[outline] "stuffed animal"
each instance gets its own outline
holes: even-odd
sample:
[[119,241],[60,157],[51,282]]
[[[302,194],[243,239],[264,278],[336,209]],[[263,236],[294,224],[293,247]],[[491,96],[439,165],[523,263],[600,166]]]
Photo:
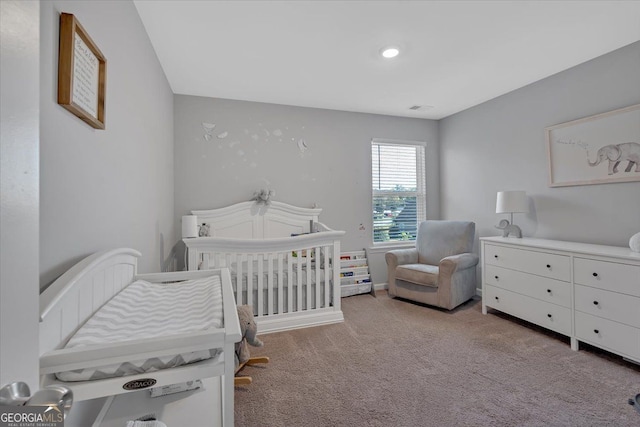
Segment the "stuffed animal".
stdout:
[[250,200],[255,201],[259,204],[264,204],[265,206],[269,206],[270,204],[270,200],[275,194],[275,192],[266,188],[265,189],[261,189],[255,192],[254,193],[253,198]]
[[237,306],[237,309],[242,337],[241,341],[235,344],[235,363],[237,368],[241,364],[246,363],[250,358],[249,344],[256,347],[263,347],[263,342],[256,337],[257,331],[257,326],[254,320],[253,311],[252,307],[248,305]]

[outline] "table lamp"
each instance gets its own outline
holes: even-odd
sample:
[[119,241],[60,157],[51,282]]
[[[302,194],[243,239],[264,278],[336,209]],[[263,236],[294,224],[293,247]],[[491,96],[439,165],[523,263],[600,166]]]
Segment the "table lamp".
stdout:
[[510,213],[510,221],[505,220],[501,220],[499,225],[495,227],[503,230],[503,237],[507,237],[509,234],[513,234],[515,237],[522,238],[522,232],[520,228],[513,223],[513,213],[525,213],[529,212],[527,196],[525,191],[501,191],[497,193],[496,213]]

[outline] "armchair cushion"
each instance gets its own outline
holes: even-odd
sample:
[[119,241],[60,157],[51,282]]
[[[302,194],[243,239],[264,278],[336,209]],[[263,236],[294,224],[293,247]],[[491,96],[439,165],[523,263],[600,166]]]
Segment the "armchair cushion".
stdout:
[[423,264],[438,265],[443,258],[453,255],[472,252],[475,230],[475,224],[472,222],[460,221],[425,221],[420,224],[416,241],[416,245],[419,255],[418,262]]
[[438,283],[439,267],[425,264],[408,264],[404,265],[401,265],[396,268],[396,279],[403,280],[414,284],[438,288]]

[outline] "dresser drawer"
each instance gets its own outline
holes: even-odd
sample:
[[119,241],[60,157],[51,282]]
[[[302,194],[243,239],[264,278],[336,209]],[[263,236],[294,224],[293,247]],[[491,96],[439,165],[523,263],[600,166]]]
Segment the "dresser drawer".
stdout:
[[575,313],[575,320],[576,338],[581,341],[618,353],[630,356],[638,360],[640,357],[640,330],[636,328],[577,311]]
[[566,307],[571,309],[571,287],[569,283],[557,280],[508,269],[492,265],[486,265],[484,273],[485,279],[485,283],[494,286],[548,302]]
[[618,292],[631,295],[640,296],[640,266],[588,259],[584,258],[574,258],[574,282],[580,284]]
[[569,282],[571,269],[569,256],[526,250],[488,244],[485,244],[484,260],[485,264],[493,265],[551,278]]
[[632,326],[640,328],[640,298],[589,287],[580,285],[575,285],[575,309],[586,313]]
[[571,309],[552,304],[510,291],[489,285],[486,285],[483,294],[483,299],[486,298],[485,305],[523,319],[554,331],[567,335],[571,335]]

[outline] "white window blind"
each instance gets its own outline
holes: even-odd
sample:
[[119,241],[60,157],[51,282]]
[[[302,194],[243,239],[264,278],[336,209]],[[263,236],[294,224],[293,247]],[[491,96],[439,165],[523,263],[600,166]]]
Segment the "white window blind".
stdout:
[[371,148],[372,163],[373,241],[376,243],[409,240],[415,240],[417,232],[417,225],[426,219],[425,206],[426,208],[425,153],[424,146],[419,144],[381,142],[373,139]]

